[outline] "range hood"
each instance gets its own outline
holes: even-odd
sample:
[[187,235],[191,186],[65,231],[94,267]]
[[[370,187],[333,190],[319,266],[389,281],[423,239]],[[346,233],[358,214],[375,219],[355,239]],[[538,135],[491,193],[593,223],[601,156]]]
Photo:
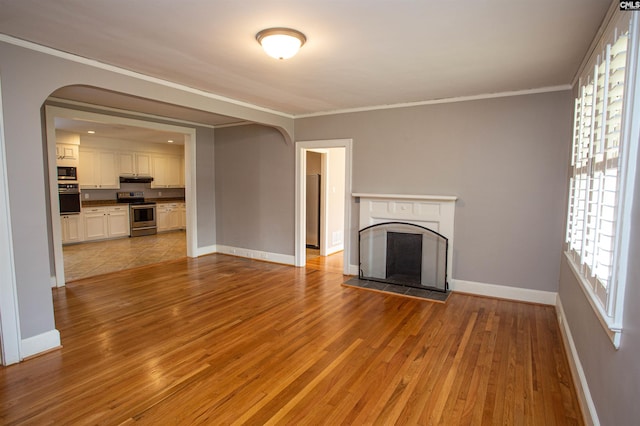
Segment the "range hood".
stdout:
[[120,176],[119,181],[120,179],[120,183],[150,183],[153,181],[153,177],[149,176]]

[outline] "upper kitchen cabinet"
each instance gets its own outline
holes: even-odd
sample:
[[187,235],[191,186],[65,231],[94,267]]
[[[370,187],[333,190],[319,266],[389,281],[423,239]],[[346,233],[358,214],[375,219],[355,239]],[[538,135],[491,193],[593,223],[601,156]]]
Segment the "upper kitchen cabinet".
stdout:
[[78,160],[78,145],[62,144],[56,144],[56,153],[57,163],[60,165],[66,165],[64,164],[60,164],[65,162],[65,161],[74,163],[75,164]]
[[121,152],[118,154],[119,158],[119,174],[122,176],[152,176],[151,165],[151,154],[140,152]]
[[80,137],[77,134],[56,130],[56,165],[66,167],[78,167]]
[[182,164],[184,160],[182,156],[168,155],[154,155],[151,159],[151,173],[154,179],[150,186],[153,188],[184,188],[184,178],[182,177],[184,168]]
[[120,187],[116,153],[112,151],[106,151],[81,148],[79,153],[80,157],[78,175],[80,188],[85,189],[119,189]]

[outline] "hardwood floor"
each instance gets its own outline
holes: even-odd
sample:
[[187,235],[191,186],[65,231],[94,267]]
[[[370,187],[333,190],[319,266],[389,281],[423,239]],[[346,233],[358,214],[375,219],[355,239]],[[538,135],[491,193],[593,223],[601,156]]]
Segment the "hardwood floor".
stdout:
[[183,259],[72,282],[67,287],[53,290],[56,324],[61,333],[63,348],[0,370],[0,424],[218,424],[331,424],[443,424],[448,425],[509,424],[549,425],[583,424],[552,307],[453,294],[445,305],[342,287],[343,275],[309,268],[297,268],[213,254],[196,259]]

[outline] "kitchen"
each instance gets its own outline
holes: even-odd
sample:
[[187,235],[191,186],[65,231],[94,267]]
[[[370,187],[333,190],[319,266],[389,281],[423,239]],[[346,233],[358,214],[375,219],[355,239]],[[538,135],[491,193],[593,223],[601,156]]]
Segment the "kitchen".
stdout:
[[184,156],[184,134],[124,125],[57,117],[55,121],[56,153],[61,232],[66,280],[71,280],[173,259],[186,256],[186,218]]

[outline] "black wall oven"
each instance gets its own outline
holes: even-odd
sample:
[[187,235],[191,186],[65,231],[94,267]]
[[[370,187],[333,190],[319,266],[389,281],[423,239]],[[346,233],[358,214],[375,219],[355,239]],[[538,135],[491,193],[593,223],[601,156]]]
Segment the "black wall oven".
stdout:
[[79,187],[77,183],[59,183],[58,186],[59,198],[60,214],[79,214],[81,211],[81,207],[80,194]]

